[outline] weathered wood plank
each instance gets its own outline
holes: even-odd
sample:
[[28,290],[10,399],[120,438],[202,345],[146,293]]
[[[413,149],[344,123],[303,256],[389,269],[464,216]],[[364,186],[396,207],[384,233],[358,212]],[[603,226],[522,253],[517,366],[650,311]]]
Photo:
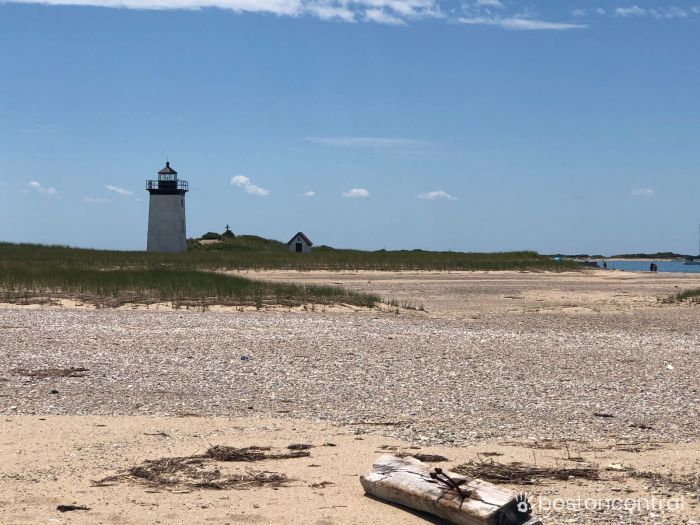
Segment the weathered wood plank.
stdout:
[[458,474],[446,471],[447,476],[458,483],[463,493],[469,495],[465,499],[456,490],[430,476],[433,468],[413,458],[403,458],[387,455],[381,457],[374,463],[372,471],[360,478],[363,487],[367,493],[381,499],[435,515],[457,525],[542,525],[540,521],[530,517],[528,512],[519,512],[518,507],[518,494],[511,490],[477,479],[468,479]]

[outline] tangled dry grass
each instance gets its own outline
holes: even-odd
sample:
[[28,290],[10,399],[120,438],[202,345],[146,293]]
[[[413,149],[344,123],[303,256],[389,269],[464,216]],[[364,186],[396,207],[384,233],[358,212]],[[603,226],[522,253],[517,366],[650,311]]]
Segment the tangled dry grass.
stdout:
[[593,480],[599,479],[599,468],[592,466],[570,467],[543,467],[531,466],[518,462],[505,464],[489,460],[475,460],[460,465],[451,470],[457,473],[495,483],[507,483],[527,485],[546,480],[561,480],[565,481],[574,478]]
[[107,486],[116,482],[131,481],[162,489],[232,489],[241,490],[265,486],[280,487],[291,481],[286,475],[278,472],[262,471],[247,468],[243,471],[225,475],[216,462],[236,462],[249,463],[261,461],[291,459],[309,457],[311,445],[302,445],[294,444],[289,446],[287,452],[272,452],[270,447],[253,446],[240,448],[222,445],[211,446],[204,454],[181,457],[167,457],[151,460],[146,460],[117,474],[93,481],[93,486]]

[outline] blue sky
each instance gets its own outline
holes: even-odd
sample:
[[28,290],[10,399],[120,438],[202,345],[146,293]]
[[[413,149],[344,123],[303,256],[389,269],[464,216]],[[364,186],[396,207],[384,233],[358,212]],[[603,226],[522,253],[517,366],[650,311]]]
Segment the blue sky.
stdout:
[[188,197],[188,235],[195,236],[230,225],[234,231],[286,240],[301,229],[317,244],[372,249],[413,248],[478,251],[533,249],[543,252],[610,253],[665,250],[696,252],[700,210],[700,1],[659,2],[474,0],[445,3],[429,0],[48,0],[0,2],[0,239],[122,249],[145,248],[148,196],[144,184],[169,160],[191,187]]

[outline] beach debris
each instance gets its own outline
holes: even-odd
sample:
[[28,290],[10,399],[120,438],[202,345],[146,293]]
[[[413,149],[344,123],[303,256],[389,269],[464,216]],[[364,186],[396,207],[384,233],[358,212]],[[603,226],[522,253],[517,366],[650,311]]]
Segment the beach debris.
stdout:
[[14,369],[12,372],[18,375],[40,379],[65,377],[78,378],[86,376],[85,372],[89,371],[89,368],[77,367],[71,367],[66,369],[56,368],[51,368],[36,370],[31,370],[23,368]]
[[700,473],[678,474],[670,473],[666,474],[655,472],[642,471],[632,468],[628,468],[628,475],[632,478],[645,480],[648,489],[653,490],[665,490],[675,492],[691,494],[696,498],[700,495]]
[[450,460],[444,456],[435,454],[426,454],[418,452],[411,455],[414,458],[420,461],[425,462],[431,463],[440,462],[446,462]]
[[86,506],[74,505],[58,505],[56,509],[60,512],[65,513],[63,512],[80,511],[88,511],[92,509]]
[[313,445],[309,444],[291,444],[287,446],[287,449],[292,450],[307,450],[313,448]]
[[531,517],[532,508],[527,500],[527,496],[503,487],[499,487],[483,480],[463,476],[458,473],[446,471],[440,468],[433,468],[412,457],[401,458],[390,455],[384,455],[377,459],[369,473],[359,478],[366,493],[377,498],[428,513],[458,525],[489,525],[497,523],[503,525],[541,525],[540,521]]
[[627,466],[626,468],[623,464],[617,463],[611,463],[613,464],[609,464],[606,468],[606,470],[610,471],[623,472],[629,470]]
[[312,488],[318,488],[322,489],[328,487],[326,486],[334,485],[334,483],[329,481],[323,481],[318,483],[314,483],[309,486]]
[[116,482],[130,481],[147,485],[151,488],[172,489],[172,493],[186,493],[191,489],[208,489],[219,490],[230,489],[243,490],[258,487],[268,486],[274,488],[285,486],[290,480],[285,474],[274,472],[247,469],[243,472],[224,476],[221,471],[213,462],[211,458],[199,456],[189,457],[167,457],[154,460],[147,460],[120,473],[91,482],[93,486],[108,486]]
[[613,414],[604,412],[595,412],[594,411],[593,416],[603,418],[614,418],[615,416]]
[[270,447],[263,447],[255,446],[240,448],[220,445],[216,445],[209,448],[203,456],[220,461],[233,462],[251,462],[267,460],[290,459],[310,456],[310,452],[305,449],[292,449],[288,452],[276,453],[272,453]]
[[593,480],[599,479],[599,469],[592,466],[566,467],[545,467],[529,466],[519,462],[514,462],[507,464],[496,462],[492,460],[474,460],[455,467],[453,471],[466,476],[479,478],[490,482],[529,485],[538,481],[549,480],[568,480],[574,478]]

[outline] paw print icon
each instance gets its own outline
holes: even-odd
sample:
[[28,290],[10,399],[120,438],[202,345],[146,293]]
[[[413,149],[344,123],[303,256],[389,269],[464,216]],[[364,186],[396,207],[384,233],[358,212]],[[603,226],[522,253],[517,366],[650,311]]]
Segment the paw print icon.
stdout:
[[528,515],[532,512],[532,508],[528,501],[528,493],[521,493],[516,496],[516,508],[519,513],[524,514],[528,514]]

